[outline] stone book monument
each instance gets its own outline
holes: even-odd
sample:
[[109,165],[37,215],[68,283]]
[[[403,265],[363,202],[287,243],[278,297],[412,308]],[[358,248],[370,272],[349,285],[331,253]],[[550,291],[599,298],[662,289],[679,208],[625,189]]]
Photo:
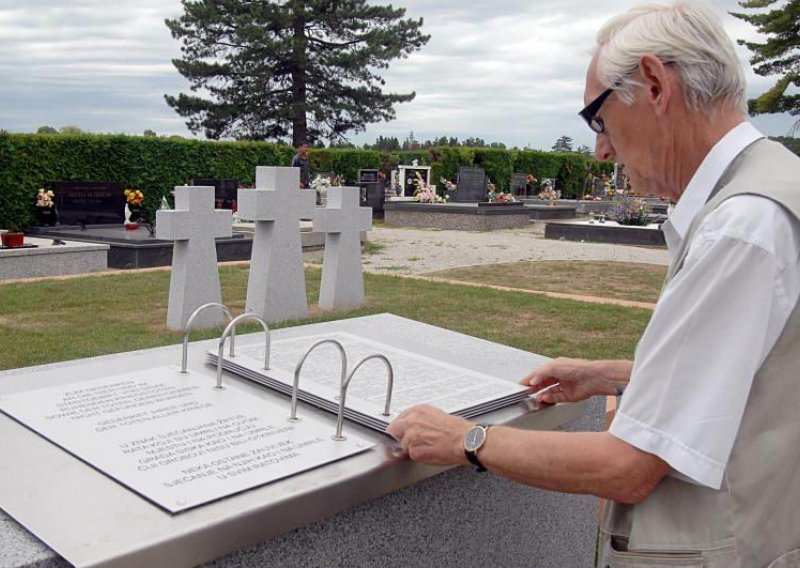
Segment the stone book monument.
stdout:
[[[191,314],[201,305],[221,302],[221,293],[215,242],[215,238],[230,237],[232,233],[232,212],[228,210],[214,210],[214,186],[177,186],[175,190],[175,210],[157,210],[157,238],[174,241],[167,319],[167,328],[175,330],[182,330]],[[206,310],[195,319],[195,327],[200,328],[216,327],[223,322],[223,313],[218,310]]]
[[324,258],[319,300],[320,307],[330,310],[355,308],[364,303],[363,268],[361,258],[360,232],[372,229],[372,208],[359,206],[359,187],[330,187],[328,194],[327,208],[316,208],[313,219],[313,230],[326,233]]
[[315,206],[315,190],[299,189],[299,169],[283,167],[258,167],[256,171],[256,188],[240,190],[238,194],[239,213],[245,218],[254,221],[255,227],[246,304],[246,311],[254,313],[271,322],[307,317],[308,309],[299,222],[301,218],[312,218]]

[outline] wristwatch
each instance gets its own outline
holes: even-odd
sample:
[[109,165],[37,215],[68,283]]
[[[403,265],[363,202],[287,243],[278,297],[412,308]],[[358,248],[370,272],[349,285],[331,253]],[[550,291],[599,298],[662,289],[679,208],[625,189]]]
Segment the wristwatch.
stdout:
[[487,471],[478,458],[477,453],[484,444],[486,440],[488,431],[490,425],[477,424],[470,429],[466,434],[464,440],[464,450],[467,460],[476,467],[476,472],[483,472]]

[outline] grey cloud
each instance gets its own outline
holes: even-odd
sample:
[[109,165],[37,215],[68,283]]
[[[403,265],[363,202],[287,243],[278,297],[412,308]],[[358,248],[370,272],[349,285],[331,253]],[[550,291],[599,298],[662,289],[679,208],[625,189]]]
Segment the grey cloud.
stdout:
[[[549,148],[558,136],[568,134],[579,144],[593,144],[592,135],[576,115],[581,106],[584,75],[597,29],[607,18],[637,3],[632,0],[592,0],[562,1],[503,0],[468,2],[461,0],[401,0],[395,4],[407,8],[407,17],[423,17],[431,40],[423,50],[393,64],[383,74],[390,92],[417,92],[415,101],[397,107],[397,120],[368,126],[367,132],[352,136],[355,142],[371,141],[379,135],[405,137],[412,129],[419,140],[442,135],[463,137],[474,136],[511,145]],[[180,14],[180,0],[27,0],[23,2],[0,0],[0,128],[16,131],[31,131],[43,123],[55,126],[72,123],[92,131],[141,133],[147,127],[160,133],[189,135],[181,119],[164,103],[163,94],[185,92],[189,86],[169,62],[181,52],[162,20]],[[794,121],[789,116],[759,118],[754,122],[772,134],[784,134]],[[732,37],[756,37],[751,26],[726,15],[725,24]],[[749,74],[751,96],[771,86],[773,80]],[[714,3],[723,11],[739,9],[735,0],[718,0]],[[740,56],[744,64],[750,55],[740,47]]]

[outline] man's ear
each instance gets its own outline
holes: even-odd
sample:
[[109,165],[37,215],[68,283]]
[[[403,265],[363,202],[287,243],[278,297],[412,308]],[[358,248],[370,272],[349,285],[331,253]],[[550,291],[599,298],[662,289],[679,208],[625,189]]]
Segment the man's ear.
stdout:
[[645,83],[647,100],[653,107],[656,114],[663,115],[666,111],[667,106],[673,94],[674,86],[667,68],[665,64],[652,54],[645,54],[640,58],[639,67],[640,73]]

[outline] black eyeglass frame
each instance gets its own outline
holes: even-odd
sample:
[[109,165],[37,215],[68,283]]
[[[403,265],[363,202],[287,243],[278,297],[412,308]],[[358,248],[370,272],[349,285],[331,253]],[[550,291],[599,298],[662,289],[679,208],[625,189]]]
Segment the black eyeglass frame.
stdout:
[[605,101],[616,89],[618,85],[613,86],[608,88],[586,106],[586,107],[578,113],[586,122],[592,131],[598,134],[602,133],[604,130],[604,124],[601,118],[596,116]]

